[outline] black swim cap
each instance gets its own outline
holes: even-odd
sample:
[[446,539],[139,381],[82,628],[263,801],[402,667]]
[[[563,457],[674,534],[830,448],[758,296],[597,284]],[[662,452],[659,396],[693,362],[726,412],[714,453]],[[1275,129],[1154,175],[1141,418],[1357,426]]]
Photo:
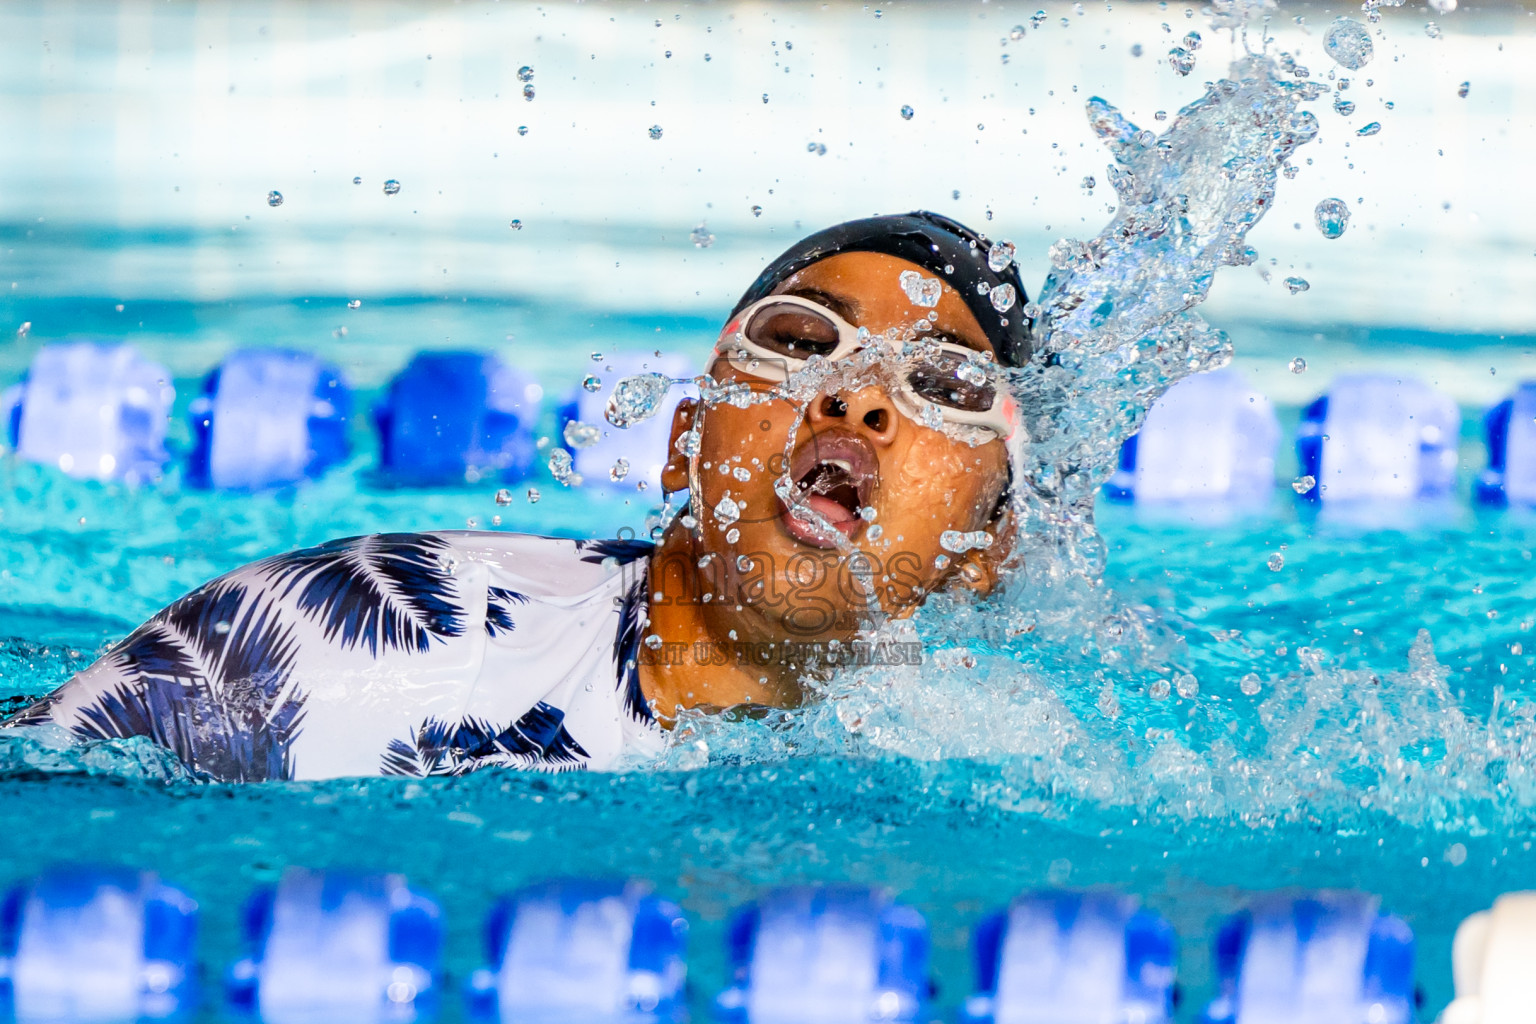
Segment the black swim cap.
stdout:
[[[990,339],[998,362],[1006,366],[1021,366],[1031,357],[1032,341],[1028,320],[1023,311],[1027,298],[1015,263],[1010,262],[1001,273],[992,271],[988,264],[989,243],[972,230],[946,217],[922,210],[903,215],[880,216],[846,222],[807,236],[771,263],[736,304],[732,316],[754,302],[769,295],[786,279],[820,259],[844,252],[870,252],[893,256],[925,268],[956,289]],[[991,305],[990,290],[1003,283],[1013,286],[1018,298],[1006,311],[1000,312]]]

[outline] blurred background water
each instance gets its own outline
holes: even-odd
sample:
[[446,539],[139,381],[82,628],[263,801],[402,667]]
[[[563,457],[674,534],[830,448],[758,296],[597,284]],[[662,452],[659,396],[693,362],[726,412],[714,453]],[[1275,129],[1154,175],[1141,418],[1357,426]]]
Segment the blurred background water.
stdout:
[[[176,455],[191,445],[185,412],[204,374],[237,345],[291,346],[333,359],[360,393],[351,462],[315,485],[265,495],[210,494],[185,488],[177,468],[147,487],[79,482],[8,457],[0,462],[0,696],[45,692],[161,605],[214,574],[275,550],[371,530],[489,526],[590,537],[641,524],[654,494],[564,490],[540,473],[541,502],[496,505],[494,483],[402,492],[378,484],[367,407],[416,350],[474,347],[534,373],[552,399],[575,387],[596,352],[681,351],[702,362],[725,312],[766,262],[803,234],[848,217],[926,207],[1013,241],[1032,295],[1057,237],[1091,237],[1110,215],[1107,157],[1082,116],[1087,97],[1101,95],[1153,130],[1226,70],[1235,43],[1181,3],[184,3],[13,0],[0,7],[0,387],[19,378],[41,345],[65,339],[128,340],[169,369],[178,394],[170,435]],[[1457,804],[1445,783],[1415,811],[1409,789],[1377,802],[1375,747],[1348,761],[1354,710],[1316,697],[1295,711],[1324,724],[1266,762],[1246,796],[1209,763],[1139,762],[1097,801],[1012,748],[979,757],[824,757],[613,777],[192,787],[129,780],[108,762],[41,772],[35,753],[9,755],[0,872],[6,878],[68,855],[152,865],[188,885],[215,913],[207,959],[224,962],[236,897],[289,862],[407,869],[449,905],[455,971],[475,961],[475,916],[491,894],[527,879],[569,872],[649,875],[699,917],[700,992],[724,980],[716,942],[726,907],[772,882],[812,878],[884,882],[907,894],[935,923],[942,973],[962,978],[966,924],[1026,884],[1118,885],[1145,895],[1184,931],[1190,991],[1210,978],[1202,943],[1245,891],[1287,884],[1373,887],[1418,929],[1431,1009],[1450,997],[1448,942],[1457,919],[1531,878],[1529,795],[1468,761],[1423,719],[1402,732],[1473,795]],[[1270,694],[1377,672],[1409,704],[1424,677],[1398,678],[1423,627],[1473,727],[1528,687],[1532,544],[1528,513],[1474,513],[1462,499],[1484,459],[1476,428],[1483,409],[1536,371],[1536,208],[1523,196],[1536,133],[1536,9],[1474,4],[1440,16],[1413,2],[1384,10],[1373,63],[1350,76],[1354,114],[1314,104],[1323,129],[1251,241],[1261,262],[1224,272],[1202,313],[1234,337],[1237,369],[1278,404],[1285,432],[1335,375],[1364,368],[1415,374],[1457,398],[1464,418],[1458,501],[1367,528],[1315,518],[1284,491],[1259,515],[1216,524],[1103,508],[1112,589],[1180,630],[1207,699],[1172,703],[1157,729],[1263,745],[1237,677],[1258,670]],[[1344,8],[1288,3],[1273,12],[1271,43],[1326,78],[1320,32]],[[1350,230],[1329,241],[1312,224],[1313,207],[1327,196],[1350,204]],[[1166,52],[1193,29],[1205,36],[1188,79],[1169,67]],[[1325,652],[1326,679],[1296,658],[1302,645]],[[1276,477],[1296,475],[1287,446]]]

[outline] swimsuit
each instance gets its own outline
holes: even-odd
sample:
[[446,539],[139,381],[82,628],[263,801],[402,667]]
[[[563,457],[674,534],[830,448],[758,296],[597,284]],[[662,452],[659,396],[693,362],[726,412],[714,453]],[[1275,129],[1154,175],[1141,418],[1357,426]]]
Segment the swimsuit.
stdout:
[[418,776],[461,773],[490,765],[541,771],[611,768],[655,757],[666,745],[639,686],[638,649],[646,622],[647,572],[652,544],[630,540],[578,541],[494,532],[457,531],[353,537],[265,559],[224,575],[167,607],[89,667],[5,725],[58,723],[84,740],[147,736],[203,775],[219,780],[311,779],[380,774]]

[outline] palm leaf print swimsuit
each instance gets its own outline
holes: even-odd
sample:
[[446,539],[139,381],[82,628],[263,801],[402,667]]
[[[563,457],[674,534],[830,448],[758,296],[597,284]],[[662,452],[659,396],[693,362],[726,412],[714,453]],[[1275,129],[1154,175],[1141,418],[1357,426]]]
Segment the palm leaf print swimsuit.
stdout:
[[339,540],[256,562],[211,581],[166,608],[65,684],[5,724],[12,726],[57,723],[83,739],[150,737],[198,772],[217,780],[313,779],[378,774],[418,775],[456,774],[490,765],[542,771],[607,768],[656,756],[665,742],[639,688],[638,649],[644,631],[649,544],[635,541],[579,541],[489,532],[456,531],[377,535]]

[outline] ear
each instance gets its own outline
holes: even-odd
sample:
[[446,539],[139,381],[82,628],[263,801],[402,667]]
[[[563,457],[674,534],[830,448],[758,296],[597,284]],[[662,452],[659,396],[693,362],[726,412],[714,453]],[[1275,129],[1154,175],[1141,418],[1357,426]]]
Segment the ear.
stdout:
[[670,493],[689,490],[688,459],[677,450],[678,439],[693,428],[698,402],[692,398],[684,398],[677,406],[674,412],[670,436],[668,442],[667,458],[662,470],[661,481],[663,492]]
[[952,585],[967,589],[982,597],[989,595],[997,586],[1004,565],[1012,554],[1016,532],[1016,526],[1011,505],[1005,504],[1003,510],[985,529],[993,538],[993,542],[988,548],[968,550],[961,558],[952,576]]

